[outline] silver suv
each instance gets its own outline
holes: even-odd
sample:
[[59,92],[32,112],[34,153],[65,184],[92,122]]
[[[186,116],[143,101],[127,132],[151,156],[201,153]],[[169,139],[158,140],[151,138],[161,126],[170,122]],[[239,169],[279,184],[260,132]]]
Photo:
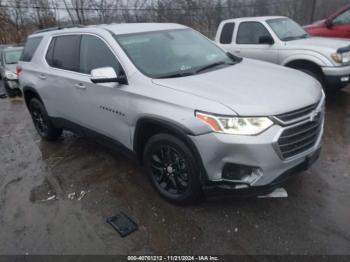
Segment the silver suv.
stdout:
[[257,194],[269,191],[295,172],[308,168],[319,157],[324,121],[324,108],[325,96],[318,81],[304,73],[268,63],[247,59],[242,59],[226,52],[197,32],[184,26],[175,24],[113,24],[37,32],[30,36],[27,40],[18,70],[21,89],[37,130],[41,137],[47,140],[56,140],[65,129],[98,137],[100,141],[123,148],[138,160],[144,168],[156,190],[165,198],[176,203],[192,202],[199,199],[204,191],[215,192],[220,189],[226,192]]

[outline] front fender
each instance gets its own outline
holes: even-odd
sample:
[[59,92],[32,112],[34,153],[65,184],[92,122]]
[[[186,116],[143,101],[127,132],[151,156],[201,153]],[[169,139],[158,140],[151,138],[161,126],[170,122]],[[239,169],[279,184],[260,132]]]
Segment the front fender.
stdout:
[[316,53],[312,54],[313,53],[308,54],[302,53],[297,53],[287,57],[282,61],[281,65],[285,66],[291,62],[301,60],[303,60],[311,62],[321,67],[330,66],[334,66],[330,60],[324,56],[320,54]]

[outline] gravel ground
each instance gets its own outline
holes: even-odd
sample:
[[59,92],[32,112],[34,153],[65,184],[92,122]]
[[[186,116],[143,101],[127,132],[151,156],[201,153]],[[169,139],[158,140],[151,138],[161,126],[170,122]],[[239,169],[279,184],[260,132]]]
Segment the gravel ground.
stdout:
[[[290,197],[282,199],[235,199],[231,198],[209,199],[195,206],[187,207],[176,207],[162,200],[152,188],[136,164],[116,152],[111,151],[84,137],[79,137],[67,132],[59,142],[50,143],[41,141],[34,128],[24,103],[20,100],[0,99],[0,196],[0,254],[209,254],[350,254],[350,121],[350,88],[327,98],[327,122],[321,159],[309,170],[296,177],[285,186]],[[122,211],[138,222],[139,230],[123,239],[105,222],[106,218]],[[68,195],[75,192],[80,199],[70,199]]]

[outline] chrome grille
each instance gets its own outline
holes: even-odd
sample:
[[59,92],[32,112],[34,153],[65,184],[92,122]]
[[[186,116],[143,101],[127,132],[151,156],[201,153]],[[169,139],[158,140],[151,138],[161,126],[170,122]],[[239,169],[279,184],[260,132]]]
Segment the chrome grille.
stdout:
[[308,116],[311,112],[317,108],[318,104],[318,103],[311,105],[300,109],[276,116],[277,119],[283,122],[291,122],[302,118]]
[[321,132],[322,126],[323,113],[319,111],[319,114],[311,121],[289,128],[285,129],[282,133],[278,141],[278,145],[283,158],[287,159],[302,153],[314,147]]

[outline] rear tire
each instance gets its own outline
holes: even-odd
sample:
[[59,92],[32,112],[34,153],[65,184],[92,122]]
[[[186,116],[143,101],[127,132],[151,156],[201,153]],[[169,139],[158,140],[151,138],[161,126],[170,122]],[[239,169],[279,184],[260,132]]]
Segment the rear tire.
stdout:
[[145,148],[143,155],[143,161],[146,172],[150,179],[152,184],[162,197],[171,202],[177,204],[190,204],[198,202],[201,198],[202,195],[200,179],[200,170],[191,151],[180,139],[168,134],[157,134],[150,138]]
[[53,141],[58,139],[61,135],[62,133],[62,129],[56,128],[53,124],[44,106],[40,100],[36,98],[32,98],[29,103],[29,110],[33,120],[34,125],[39,135],[44,139],[49,141]]

